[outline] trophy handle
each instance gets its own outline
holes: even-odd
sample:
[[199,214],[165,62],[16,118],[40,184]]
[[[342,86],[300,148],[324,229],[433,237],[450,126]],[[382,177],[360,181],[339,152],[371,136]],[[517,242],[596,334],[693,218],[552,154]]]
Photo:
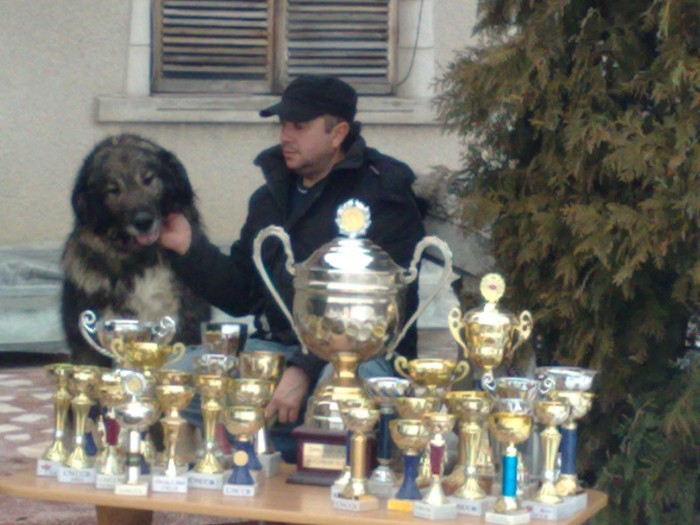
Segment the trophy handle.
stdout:
[[506,355],[506,359],[510,360],[517,348],[519,348],[531,335],[534,323],[530,311],[524,310],[519,317],[519,324],[515,328],[515,330],[518,334],[518,340],[511,346]]
[[172,317],[168,316],[164,316],[161,320],[157,329],[156,332],[158,343],[166,345],[170,343],[175,335],[177,326],[176,322]]
[[455,383],[460,381],[466,377],[470,370],[470,366],[466,360],[460,360],[453,371],[453,377],[450,383],[451,385]]
[[91,310],[85,310],[80,315],[78,324],[81,333],[86,341],[90,346],[101,354],[113,360],[114,356],[100,345],[96,339],[96,334],[97,330],[96,327],[97,315]]
[[481,385],[484,390],[492,395],[494,395],[496,388],[495,380],[493,374],[490,372],[482,375],[481,381]]
[[416,245],[413,257],[409,267],[404,276],[404,281],[407,285],[413,282],[418,276],[418,271],[417,267],[422,257],[423,253],[428,247],[432,246],[438,249],[443,256],[444,264],[439,282],[435,288],[425,301],[421,301],[413,315],[404,324],[402,330],[399,335],[387,349],[387,360],[391,357],[394,350],[402,340],[410,328],[416,320],[425,309],[435,298],[447,283],[452,273],[452,253],[448,245],[436,236],[426,236]]
[[169,357],[170,357],[167,362],[168,365],[172,365],[179,361],[184,355],[186,351],[186,347],[183,343],[179,342],[174,344],[172,348],[172,352]]
[[462,335],[462,329],[464,325],[462,318],[462,311],[457,307],[453,307],[448,314],[448,325],[451,335],[463,350],[463,355],[468,357],[468,349]]
[[394,367],[397,373],[410,381],[412,381],[411,377],[404,369],[408,370],[408,359],[404,356],[400,355],[395,358],[394,363]]
[[545,395],[550,393],[555,388],[556,384],[555,380],[549,376],[545,376],[540,382],[539,385],[538,390],[541,395]]
[[113,354],[110,357],[117,360],[119,362],[124,362],[124,345],[125,347],[124,341],[120,338],[114,338],[111,343],[110,348]]
[[282,227],[272,225],[263,229],[259,232],[254,240],[253,251],[253,262],[267,288],[270,292],[281,310],[289,322],[291,327],[296,335],[304,354],[308,354],[308,349],[303,340],[297,328],[292,315],[272,281],[264,265],[262,258],[262,246],[265,240],[269,237],[276,237],[281,241],[285,251],[286,257],[285,267],[288,273],[294,277],[296,274],[293,255],[289,237]]

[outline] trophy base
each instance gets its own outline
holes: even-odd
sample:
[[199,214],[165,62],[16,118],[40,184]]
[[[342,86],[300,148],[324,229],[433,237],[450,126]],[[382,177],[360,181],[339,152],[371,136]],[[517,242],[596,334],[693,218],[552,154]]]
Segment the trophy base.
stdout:
[[505,513],[492,512],[490,511],[485,513],[484,521],[488,523],[493,523],[505,525],[515,525],[529,523],[531,519],[530,513],[525,509],[520,509]]
[[574,508],[574,512],[578,512],[583,510],[587,507],[588,501],[588,496],[586,492],[582,492],[578,494],[573,496],[566,496],[562,498],[565,502],[572,502]]
[[287,478],[287,482],[290,483],[330,487],[340,475],[346,464],[346,441],[347,437],[345,431],[336,431],[317,429],[304,424],[292,430],[292,436],[297,440],[297,471]]
[[383,481],[370,479],[367,481],[367,485],[369,493],[381,499],[388,499],[392,497],[396,494],[397,490],[395,484],[391,481]]
[[403,499],[391,498],[387,500],[387,510],[392,510],[404,512],[413,512],[414,504],[417,502],[414,500],[409,500]]
[[[188,465],[178,465],[176,468],[176,476],[186,476],[189,470]],[[166,475],[164,466],[154,466],[152,469],[152,475],[164,476]]]
[[416,501],[413,510],[413,515],[416,517],[435,521],[438,520],[447,520],[456,519],[458,512],[457,505],[454,503],[446,503],[442,505],[431,505],[422,501]]
[[523,506],[530,512],[532,518],[550,521],[564,520],[569,518],[576,513],[575,505],[573,501],[562,501],[562,503],[554,504],[547,504],[532,500],[527,500],[523,502]]
[[258,487],[257,483],[252,485],[232,484],[225,484],[223,487],[223,492],[224,496],[248,497],[252,497],[256,495],[258,491]]
[[379,509],[380,504],[379,499],[371,495],[364,495],[356,499],[345,498],[338,496],[332,497],[332,501],[333,507],[342,510],[357,512],[370,511]]
[[458,514],[477,516],[482,516],[487,512],[493,509],[493,507],[497,498],[494,496],[488,496],[478,499],[471,499],[461,498],[454,496],[452,496],[448,499],[457,505]]
[[39,459],[37,462],[36,471],[36,475],[40,477],[57,477],[60,468],[62,464],[60,461],[52,461],[43,459]]
[[115,485],[114,491],[115,495],[144,497],[148,495],[149,491],[149,483],[144,481],[145,482],[131,483],[119,483]]
[[59,469],[57,478],[59,482],[63,483],[78,484],[92,484],[94,485],[96,477],[96,470],[94,467],[84,468],[73,468],[62,465]]
[[187,474],[188,486],[192,488],[211,490],[222,490],[225,480],[230,476],[230,472],[215,473],[211,474],[206,474],[194,472],[190,472]]
[[159,474],[153,474],[151,481],[151,487],[153,492],[164,493],[188,493],[188,478],[186,475],[170,476]]
[[262,474],[267,478],[272,477],[278,475],[280,471],[281,461],[281,452],[273,452],[275,453],[258,454],[258,458],[262,466]]
[[125,474],[107,474],[97,473],[95,481],[95,488],[101,490],[114,490],[117,484],[125,482]]

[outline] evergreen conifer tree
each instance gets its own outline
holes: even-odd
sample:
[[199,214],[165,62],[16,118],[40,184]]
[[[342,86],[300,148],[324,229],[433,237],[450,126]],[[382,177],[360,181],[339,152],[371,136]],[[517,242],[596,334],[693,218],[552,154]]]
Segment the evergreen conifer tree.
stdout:
[[685,335],[690,316],[698,309],[700,284],[700,6],[699,0],[480,0],[476,31],[482,41],[456,55],[440,80],[439,112],[446,126],[464,139],[463,210],[469,224],[490,226],[497,267],[505,276],[512,304],[531,309],[543,344],[537,364],[571,364],[599,369],[594,410],[581,424],[579,470],[588,482],[610,493],[610,507],[596,520],[600,523],[700,524],[700,446],[699,373],[696,359],[682,371],[675,363],[686,353]]

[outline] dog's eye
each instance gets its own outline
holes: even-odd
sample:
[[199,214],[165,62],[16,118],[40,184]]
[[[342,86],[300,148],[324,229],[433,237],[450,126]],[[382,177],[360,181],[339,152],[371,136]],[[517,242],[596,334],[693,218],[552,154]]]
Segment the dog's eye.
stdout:
[[115,184],[111,184],[107,186],[106,191],[108,194],[113,195],[118,195],[120,192],[120,187]]
[[152,173],[146,173],[148,174],[144,174],[142,178],[142,181],[144,185],[150,185],[152,182],[154,178],[154,174]]

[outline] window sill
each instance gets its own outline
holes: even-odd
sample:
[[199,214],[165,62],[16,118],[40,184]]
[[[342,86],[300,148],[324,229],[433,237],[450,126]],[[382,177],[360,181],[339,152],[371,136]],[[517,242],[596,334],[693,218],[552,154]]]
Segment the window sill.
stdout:
[[[127,96],[107,95],[97,97],[97,121],[103,123],[117,122],[166,123],[221,123],[268,124],[275,121],[271,119],[262,119],[258,114],[259,110],[273,104],[279,100],[279,96],[188,96],[184,95],[152,96]],[[425,125],[440,126],[430,99],[411,99],[392,97],[376,97],[367,96],[360,97],[357,120],[365,124],[412,125]]]

